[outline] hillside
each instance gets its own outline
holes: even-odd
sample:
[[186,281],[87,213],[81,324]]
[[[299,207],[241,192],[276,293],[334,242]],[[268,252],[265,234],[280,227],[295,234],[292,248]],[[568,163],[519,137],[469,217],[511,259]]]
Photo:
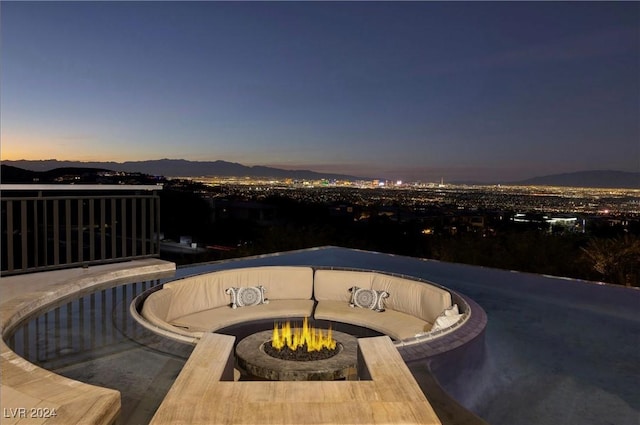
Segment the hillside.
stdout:
[[215,161],[191,161],[180,159],[160,159],[162,160],[130,161],[121,163],[113,162],[87,162],[48,160],[34,161],[29,160],[3,161],[3,164],[34,171],[46,171],[58,168],[69,167],[94,168],[106,169],[114,171],[137,172],[152,175],[161,175],[167,177],[182,177],[205,176],[285,178],[315,180],[321,179],[336,180],[366,180],[370,178],[348,175],[316,172],[309,170],[287,170],[263,166],[246,166],[241,164],[219,160]]
[[[47,173],[53,170],[57,173],[76,168],[86,169],[120,171],[132,173],[140,173],[152,176],[179,177],[214,176],[227,177],[284,178],[307,180],[369,180],[373,178],[341,174],[322,173],[309,170],[288,170],[264,166],[246,166],[241,164],[219,160],[215,161],[191,161],[180,159],[162,159],[158,160],[117,162],[89,162],[46,160],[34,161],[30,160],[2,161],[3,165],[15,167],[22,169],[22,173],[33,172]],[[506,184],[517,185],[532,185],[578,187],[607,188],[640,189],[640,172],[629,172],[609,170],[592,170],[586,171],[540,176]],[[491,184],[487,182],[466,182],[466,184]],[[3,181],[8,181],[3,176]]]
[[615,188],[640,189],[640,172],[629,172],[606,170],[595,170],[591,171],[587,171],[541,176],[513,183],[520,185],[538,185],[555,186],[578,187],[607,188]]

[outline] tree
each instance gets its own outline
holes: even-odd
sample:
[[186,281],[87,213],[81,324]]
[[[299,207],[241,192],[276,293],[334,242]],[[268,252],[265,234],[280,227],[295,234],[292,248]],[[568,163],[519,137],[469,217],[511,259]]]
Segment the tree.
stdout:
[[621,284],[628,286],[640,286],[640,238],[632,235],[623,235],[625,236],[607,239],[591,239],[586,246],[582,248],[583,251],[595,270],[602,275],[604,280],[612,283]]

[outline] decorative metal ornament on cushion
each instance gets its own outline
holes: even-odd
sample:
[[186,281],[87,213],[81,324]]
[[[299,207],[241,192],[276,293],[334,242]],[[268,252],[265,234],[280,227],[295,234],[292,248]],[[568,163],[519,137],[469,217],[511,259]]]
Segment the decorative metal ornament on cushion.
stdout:
[[371,289],[367,289],[354,286],[349,289],[351,295],[350,306],[370,309],[377,312],[385,312],[384,303],[384,299],[388,298],[390,294],[386,291],[379,291]]
[[261,285],[253,287],[231,287],[226,289],[225,293],[231,296],[231,302],[230,306],[234,309],[239,307],[260,305],[261,304],[268,304],[268,299],[265,298],[266,289]]

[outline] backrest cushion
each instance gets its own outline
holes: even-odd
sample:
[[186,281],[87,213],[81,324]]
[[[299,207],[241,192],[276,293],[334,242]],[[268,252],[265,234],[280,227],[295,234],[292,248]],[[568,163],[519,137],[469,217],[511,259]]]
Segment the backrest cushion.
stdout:
[[291,299],[308,300],[312,298],[313,286],[313,271],[312,267],[276,266],[260,267],[242,269],[241,274],[236,273],[235,277],[237,278],[239,284],[234,286],[250,286],[261,285],[265,287],[266,291],[265,297],[272,300]]
[[147,320],[156,325],[167,320],[167,316],[171,301],[172,291],[163,288],[150,294],[144,301],[141,313]]
[[364,272],[337,270],[325,270],[321,269],[315,271],[314,280],[314,298],[318,301],[343,301],[348,304],[351,299],[351,295],[350,288],[355,286],[367,289],[371,289],[374,275],[372,272]]
[[267,299],[311,299],[313,287],[313,270],[309,267],[266,266],[262,267],[247,268],[219,271],[190,277],[165,284],[165,288],[169,287],[173,291],[172,300],[167,316],[167,322],[182,316],[226,305],[231,305],[231,296],[225,293],[226,289],[232,287],[245,287],[261,285],[265,287],[265,295]]
[[391,309],[409,314],[431,323],[433,323],[440,313],[447,308],[451,307],[452,303],[451,295],[448,291],[427,283],[376,273],[373,278],[372,289],[379,290],[383,290],[389,292],[389,297],[385,299],[385,304],[386,308]]

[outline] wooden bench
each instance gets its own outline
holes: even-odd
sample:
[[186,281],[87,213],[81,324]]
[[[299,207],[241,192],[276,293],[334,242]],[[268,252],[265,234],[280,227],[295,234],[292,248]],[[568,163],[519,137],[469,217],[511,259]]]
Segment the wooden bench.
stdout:
[[100,387],[74,381],[35,366],[13,353],[3,353],[1,398],[3,407],[2,424],[114,424],[120,412],[120,393],[115,390]]
[[389,337],[364,338],[358,340],[363,362],[366,366],[368,380],[350,381],[233,381],[233,345],[236,337],[217,334],[205,334],[199,341],[184,367],[151,421],[151,425],[198,424],[290,424],[294,425],[315,424],[407,424],[440,425],[441,423]]

